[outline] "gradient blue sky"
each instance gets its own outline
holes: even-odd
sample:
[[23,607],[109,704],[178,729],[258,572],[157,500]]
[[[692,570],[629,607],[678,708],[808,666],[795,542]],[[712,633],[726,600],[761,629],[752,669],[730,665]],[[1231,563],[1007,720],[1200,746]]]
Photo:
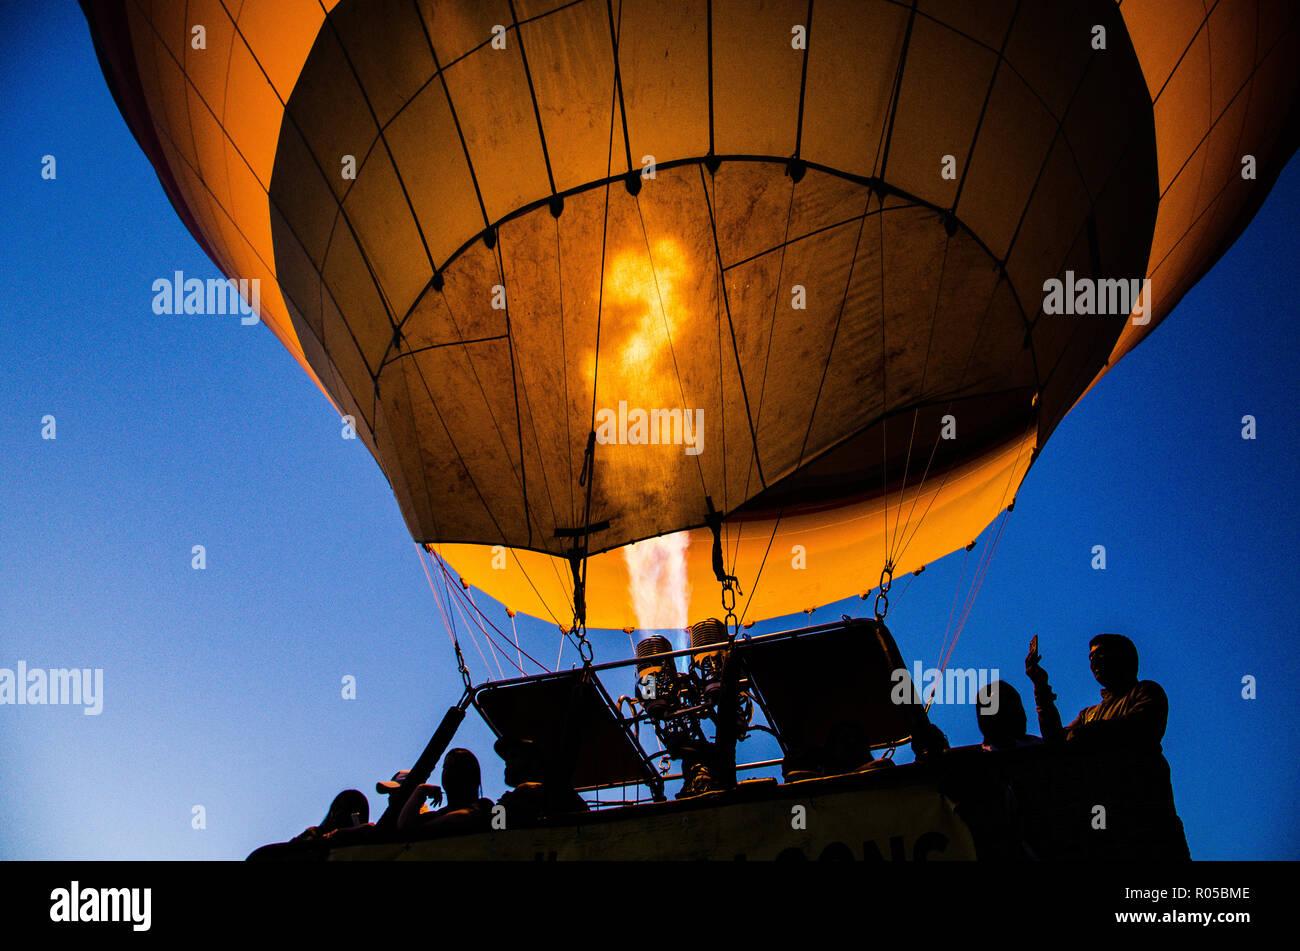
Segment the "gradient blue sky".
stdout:
[[[384,477],[359,441],[342,441],[335,411],[264,326],[242,327],[237,318],[154,316],[150,283],[177,270],[202,278],[218,274],[177,219],[109,96],[75,2],[0,5],[0,249],[0,666],[103,667],[106,702],[98,718],[71,707],[0,706],[0,859],[237,858],[318,821],[338,789],[372,785],[413,760],[460,687],[436,606]],[[1035,632],[1067,718],[1097,697],[1086,663],[1087,639],[1104,629],[1129,633],[1141,650],[1143,675],[1164,684],[1172,707],[1165,747],[1194,858],[1300,858],[1295,790],[1300,787],[1300,656],[1294,639],[1300,557],[1295,278],[1300,167],[1293,161],[1250,229],[1145,344],[1123,361],[1063,422],[1025,484],[951,664],[999,669],[1026,692],[1022,657]],[[898,584],[889,623],[906,658],[936,664],[965,556],[961,551]],[[480,752],[488,796],[504,788],[486,730],[471,717],[456,742]],[[956,744],[977,741],[972,709],[934,707],[932,717]],[[553,629],[529,621],[520,631],[549,664],[556,651]],[[625,635],[595,632],[598,654],[610,658],[626,649]],[[816,621],[867,608],[858,600],[820,609]],[[1108,570],[1090,569],[1092,545],[1107,546]],[[1259,439],[1241,439],[1241,416],[1257,416]],[[341,700],[340,677],[357,677],[358,700]],[[40,159],[56,155],[58,180],[41,180]],[[190,569],[193,544],[207,546],[207,570]],[[39,438],[43,415],[57,417],[57,440]],[[1258,700],[1241,699],[1244,674],[1258,678]],[[207,829],[191,829],[192,805],[206,807]],[[802,617],[761,624],[757,631],[798,625]],[[469,647],[471,670],[481,679],[484,667]]]

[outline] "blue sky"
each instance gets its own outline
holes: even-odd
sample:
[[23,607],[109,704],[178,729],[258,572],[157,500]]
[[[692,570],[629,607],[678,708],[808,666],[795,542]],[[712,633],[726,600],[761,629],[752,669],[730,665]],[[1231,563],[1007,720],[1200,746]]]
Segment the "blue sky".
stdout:
[[[235,858],[317,822],[338,789],[372,785],[413,760],[460,687],[437,609],[385,479],[360,442],[340,440],[337,414],[264,326],[242,327],[236,317],[153,315],[151,282],[178,269],[204,278],[217,273],[177,219],[109,96],[77,5],[59,0],[34,16],[7,3],[0,13],[0,208],[0,487],[0,665],[104,668],[104,712],[92,718],[73,707],[0,706],[0,859]],[[1131,635],[1142,653],[1142,674],[1163,684],[1172,704],[1165,748],[1194,858],[1300,858],[1300,734],[1290,727],[1300,696],[1294,613],[1300,594],[1296,490],[1300,474],[1294,286],[1300,167],[1293,161],[1249,230],[1163,324],[1065,419],[1024,485],[951,664],[999,669],[1027,694],[1022,657],[1036,633],[1065,717],[1097,699],[1086,661],[1088,638],[1107,629]],[[961,551],[898,584],[889,622],[906,659],[936,664],[965,557]],[[488,796],[504,788],[486,731],[471,718],[456,741],[480,752]],[[971,708],[932,708],[932,717],[957,745],[978,739]],[[552,630],[528,621],[519,628],[549,663],[556,649]],[[597,631],[597,653],[612,658],[626,638]],[[867,608],[858,600],[820,609],[814,621]],[[340,698],[340,677],[357,677],[358,700]],[[1258,417],[1258,439],[1241,439],[1242,415]],[[1108,569],[1091,570],[1091,547],[1106,545]],[[41,180],[43,154],[57,157],[57,180]],[[191,546],[206,546],[207,569],[191,570]],[[1242,676],[1258,678],[1258,699],[1242,699]],[[57,418],[57,440],[39,436],[46,413]],[[205,806],[207,829],[191,828],[192,806]],[[759,631],[798,625],[802,617],[761,624]],[[966,583],[990,533],[967,562]]]

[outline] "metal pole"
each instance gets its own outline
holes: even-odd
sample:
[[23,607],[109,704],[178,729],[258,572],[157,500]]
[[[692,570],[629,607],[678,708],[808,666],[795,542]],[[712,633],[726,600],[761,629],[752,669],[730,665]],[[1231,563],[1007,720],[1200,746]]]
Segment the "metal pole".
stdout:
[[387,831],[394,830],[402,808],[418,786],[427,781],[434,767],[454,736],[465,715],[465,708],[471,695],[467,690],[460,703],[448,709],[438,727],[414,765],[400,785],[389,797],[389,804],[376,825],[378,830]]

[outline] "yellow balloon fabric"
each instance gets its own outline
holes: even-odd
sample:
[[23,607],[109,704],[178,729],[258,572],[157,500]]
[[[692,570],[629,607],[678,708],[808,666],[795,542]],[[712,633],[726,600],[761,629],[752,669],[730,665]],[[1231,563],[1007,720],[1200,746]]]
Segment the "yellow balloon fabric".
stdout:
[[[340,0],[191,0],[186,4],[82,0],[101,63],[119,106],[182,220],[225,275],[260,280],[261,318],[356,428],[388,478],[413,538],[436,547],[470,582],[512,608],[567,625],[573,616],[569,553],[590,509],[589,626],[638,626],[626,546],[661,536],[676,537],[697,614],[717,604],[708,513],[721,512],[724,561],[746,592],[737,606],[751,621],[801,611],[871,589],[887,562],[901,575],[968,543],[1012,500],[1036,453],[1084,392],[1167,315],[1245,227],[1296,146],[1298,9],[1286,2],[1159,0],[1065,4],[928,0],[911,7],[881,0],[684,0],[612,5],[596,0]],[[1103,314],[1061,315],[1046,307],[1047,280],[1141,283],[1143,294]]]

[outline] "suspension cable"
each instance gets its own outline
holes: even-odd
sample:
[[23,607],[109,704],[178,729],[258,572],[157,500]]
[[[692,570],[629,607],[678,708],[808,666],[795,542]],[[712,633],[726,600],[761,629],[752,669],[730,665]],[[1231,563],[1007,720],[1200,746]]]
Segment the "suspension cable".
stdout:
[[[499,635],[502,641],[510,642],[510,640],[477,605],[471,594],[467,583],[462,579],[458,582],[467,595],[458,595],[462,600],[467,597],[469,605],[479,618],[476,622],[489,643],[507,659],[521,674],[526,673],[520,664],[510,660],[508,653],[500,646],[487,629],[489,627]],[[455,585],[447,567],[447,563],[435,552],[430,552],[431,556],[435,559],[452,592],[455,593]],[[523,651],[516,634],[513,642],[521,658],[526,658],[544,672],[549,672],[547,668],[527,652]],[[514,630],[514,613],[507,609],[511,618],[512,630]]]
[[472,688],[472,683],[467,666],[452,624],[450,619],[443,607],[442,601],[422,556],[419,555],[419,546],[417,546],[417,554],[429,585],[430,589],[433,594],[446,630],[452,643],[458,666],[464,685],[467,690]]

